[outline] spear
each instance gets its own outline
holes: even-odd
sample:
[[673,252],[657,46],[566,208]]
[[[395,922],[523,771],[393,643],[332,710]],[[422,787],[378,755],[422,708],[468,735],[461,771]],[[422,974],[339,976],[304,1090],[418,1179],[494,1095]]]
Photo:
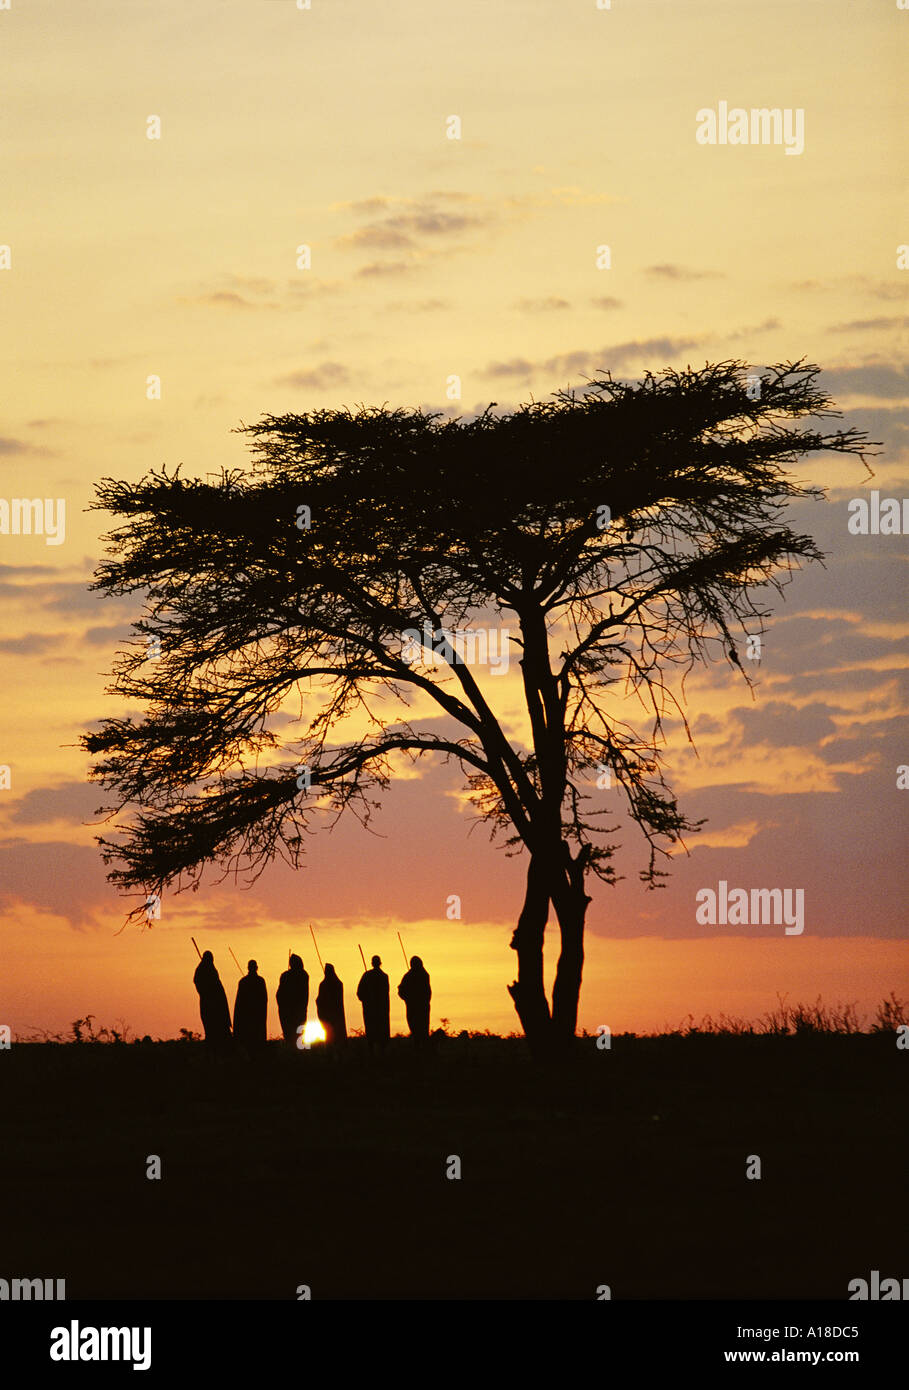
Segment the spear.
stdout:
[[229,951],[237,966],[239,972],[242,977],[243,971],[241,966],[234,953],[232,948],[229,946]]
[[358,944],[358,948],[360,952],[364,968],[365,972],[367,969],[364,953],[363,954],[362,946]]
[[409,970],[410,966],[403,943],[400,932],[398,930],[397,934],[400,945],[401,945],[402,953],[404,955],[405,963]]
[[320,965],[323,969],[324,974],[324,965],[320,954],[312,924],[310,924],[310,930]]
[[202,955],[199,949],[194,937],[191,937],[191,940],[196,950],[200,960],[202,959]]

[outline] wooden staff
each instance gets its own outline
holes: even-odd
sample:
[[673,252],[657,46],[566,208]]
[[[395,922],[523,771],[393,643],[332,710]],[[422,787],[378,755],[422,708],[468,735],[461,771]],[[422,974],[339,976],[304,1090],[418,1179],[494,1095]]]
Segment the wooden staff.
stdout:
[[401,936],[400,932],[398,930],[397,934],[398,938],[400,944],[407,968],[410,969],[410,964],[408,960]]
[[361,955],[361,959],[363,963],[364,971],[368,970],[367,969],[365,958],[362,947],[358,942],[358,948]]
[[312,924],[310,924],[310,929],[320,966],[323,970],[324,974],[324,965],[320,954]]
[[241,966],[234,953],[232,948],[229,946],[229,951],[237,966],[239,972],[242,978],[243,971]]
[[196,950],[200,960],[202,959],[202,955],[199,949],[194,937],[191,937],[191,940]]

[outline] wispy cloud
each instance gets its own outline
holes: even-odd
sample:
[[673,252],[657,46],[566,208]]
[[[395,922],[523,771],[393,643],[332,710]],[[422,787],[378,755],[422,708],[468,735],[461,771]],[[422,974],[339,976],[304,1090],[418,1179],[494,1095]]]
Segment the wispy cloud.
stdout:
[[358,269],[355,273],[358,278],[376,278],[397,276],[417,271],[421,268],[409,262],[395,261],[397,262],[372,262]]
[[841,332],[885,331],[895,329],[904,329],[909,328],[909,317],[903,316],[891,316],[856,320],[830,325],[830,331]]
[[[337,238],[335,243],[341,246],[382,250],[418,250],[424,240],[452,236],[471,231],[493,220],[493,213],[476,209],[468,212],[459,207],[455,211],[441,204],[453,201],[442,194],[434,194],[421,199],[405,199],[377,198],[346,205],[356,216],[365,213],[370,219],[363,225]],[[460,195],[453,195],[458,204],[465,200]]]
[[0,456],[8,457],[21,456],[47,456],[51,451],[43,447],[34,445],[19,439],[7,436],[0,436]]
[[350,379],[350,372],[344,365],[336,362],[325,362],[314,368],[302,369],[277,378],[277,383],[307,389],[325,389],[346,384]]
[[514,358],[507,361],[489,363],[485,369],[486,374],[495,378],[526,377],[545,372],[549,376],[561,377],[595,373],[600,370],[622,369],[629,363],[645,358],[662,358],[670,357],[681,351],[698,345],[704,339],[658,337],[650,339],[630,341],[605,347],[599,350],[579,350],[534,362],[526,358]]
[[384,313],[433,313],[442,312],[452,307],[451,301],[439,298],[432,298],[424,300],[400,301],[391,301],[384,306]]
[[776,318],[769,318],[758,324],[745,327],[728,335],[729,340],[735,340],[755,335],[760,333],[778,330],[781,326],[780,320]]
[[0,652],[5,654],[22,655],[39,655],[65,644],[67,635],[61,633],[55,634],[40,634],[32,633],[18,637],[0,639]]
[[701,280],[707,278],[724,278],[721,272],[709,270],[697,270],[674,263],[665,263],[646,267],[644,273],[652,277],[676,281],[684,281]]
[[518,301],[514,306],[518,311],[533,313],[541,313],[568,310],[571,306],[569,301],[559,296],[550,295],[542,298],[525,298]]

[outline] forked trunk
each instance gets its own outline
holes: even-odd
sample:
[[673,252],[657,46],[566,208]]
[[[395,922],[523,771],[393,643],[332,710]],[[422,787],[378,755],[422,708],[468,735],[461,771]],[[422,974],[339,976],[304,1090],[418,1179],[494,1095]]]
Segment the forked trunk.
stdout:
[[[531,857],[523,907],[511,943],[518,956],[518,979],[508,987],[533,1056],[540,1058],[550,1058],[567,1052],[575,1035],[584,958],[583,937],[587,906],[590,900],[583,887],[583,866],[576,861],[571,861],[566,849],[563,856],[567,871],[553,878],[539,855]],[[549,912],[550,892],[553,888],[552,900],[559,923],[561,946],[553,992],[552,1012],[545,991],[543,965],[544,934]]]
[[545,1055],[549,1048],[552,1021],[543,979],[543,942],[549,907],[548,883],[541,862],[532,856],[528,869],[524,904],[510,944],[518,956],[518,978],[508,988],[533,1055],[539,1057]]

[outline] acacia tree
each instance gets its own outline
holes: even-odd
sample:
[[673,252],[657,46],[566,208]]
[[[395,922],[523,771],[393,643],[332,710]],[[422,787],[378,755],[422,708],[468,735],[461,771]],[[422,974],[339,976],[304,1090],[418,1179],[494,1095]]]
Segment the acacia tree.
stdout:
[[[517,954],[517,978],[509,989],[526,1035],[538,1054],[564,1044],[575,1035],[590,877],[614,883],[614,844],[594,784],[607,772],[647,844],[643,883],[660,887],[659,859],[693,829],[664,780],[665,717],[684,716],[671,685],[694,664],[722,656],[745,676],[736,650],[739,635],[760,633],[769,588],[779,591],[799,562],[821,558],[813,540],[784,524],[788,501],[824,493],[790,479],[784,467],[813,452],[861,453],[869,444],[862,432],[791,427],[792,419],[837,415],[815,381],[820,369],[797,361],[767,369],[757,388],[744,363],[728,362],[624,383],[602,375],[581,393],[565,391],[507,414],[458,419],[400,409],[325,410],[263,419],[239,430],[252,438],[252,466],[192,480],[162,469],[135,483],[104,479],[94,505],[125,519],[111,534],[92,587],[113,595],[142,593],[146,609],[116,667],[112,692],[144,707],[142,718],[109,718],[81,741],[97,759],[90,774],[117,795],[108,815],[126,814],[117,840],[99,839],[114,884],[146,894],[197,884],[206,863],[256,875],[276,855],[298,866],[309,830],[349,808],[367,824],[398,756],[435,754],[460,764],[477,810],[506,844],[527,854],[526,890],[511,942]],[[490,687],[454,634],[482,630],[482,624],[505,625],[519,658],[527,721],[523,739],[506,735]],[[560,951],[550,1006],[543,983],[543,938],[551,908],[559,925]],[[296,692],[310,702],[292,741],[279,744],[273,718]],[[339,741],[339,725],[355,714],[365,731]],[[415,717],[416,700],[436,718]]]

